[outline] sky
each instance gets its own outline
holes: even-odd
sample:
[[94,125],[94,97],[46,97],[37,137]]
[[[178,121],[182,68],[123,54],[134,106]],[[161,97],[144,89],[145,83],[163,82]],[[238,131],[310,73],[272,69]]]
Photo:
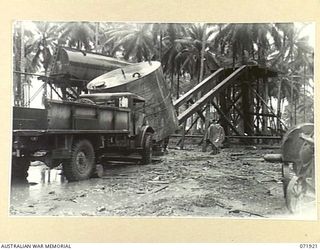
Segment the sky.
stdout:
[[313,48],[315,48],[315,24],[314,22],[310,23],[305,23],[295,22],[294,24],[298,29],[304,25],[306,25],[302,31],[301,30],[300,37],[308,36],[309,38],[309,45]]

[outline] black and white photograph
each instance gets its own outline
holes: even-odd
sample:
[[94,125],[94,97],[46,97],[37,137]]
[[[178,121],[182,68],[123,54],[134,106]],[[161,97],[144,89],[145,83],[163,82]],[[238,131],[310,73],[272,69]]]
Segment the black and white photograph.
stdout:
[[10,172],[9,217],[59,216],[64,217],[197,218],[284,219],[317,220],[314,148],[314,68],[315,22],[225,22],[221,23],[201,22],[131,22],[14,20],[12,24],[12,120],[11,165],[7,166]]

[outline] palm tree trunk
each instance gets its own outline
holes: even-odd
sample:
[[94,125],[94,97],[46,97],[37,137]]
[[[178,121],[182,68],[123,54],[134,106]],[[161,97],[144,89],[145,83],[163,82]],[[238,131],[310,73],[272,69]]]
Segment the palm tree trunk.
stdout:
[[[46,78],[45,83],[44,81],[43,95],[42,99],[42,103],[44,106],[47,98],[47,92],[48,78]],[[45,68],[45,75],[47,76],[48,72],[47,68]]]
[[298,98],[297,96],[294,100],[294,125],[298,124],[297,123],[297,98]]
[[178,67],[177,78],[177,83],[176,96],[177,100],[180,96],[180,92],[179,94],[180,88],[180,81],[179,83],[180,79],[180,70]]
[[[262,111],[263,115],[262,124],[262,130],[264,135],[268,134],[267,133],[268,120],[267,116],[268,110],[266,106],[267,105],[262,105]],[[267,81],[264,77],[263,79],[263,88],[264,86],[263,94],[263,98],[266,104],[267,102],[268,104],[268,90],[269,92]]]
[[173,93],[174,89],[174,69],[172,69],[171,74],[171,80],[170,93]]
[[95,27],[95,51],[98,52],[99,52],[98,50],[99,36],[99,22],[96,22]]
[[290,101],[290,126],[293,126],[293,105],[294,107],[293,98],[293,84],[294,86],[293,82],[293,78],[291,78],[291,86]]
[[[223,41],[221,38],[220,45],[220,52],[222,56],[224,53],[224,48]],[[219,29],[219,33],[221,33],[222,29],[222,24],[218,24]]]
[[[258,97],[256,96],[254,97],[256,101],[256,113],[259,114],[260,112],[260,101]],[[258,114],[257,117],[257,134],[261,133],[260,132],[260,118],[261,118]],[[256,81],[256,93],[259,94],[260,94],[259,82],[259,78],[257,78]],[[234,94],[232,98],[233,100],[234,98]]]
[[[200,57],[201,61],[200,62],[200,68],[199,83],[202,82],[204,71],[204,63],[205,51],[207,34],[206,33],[207,24],[204,24],[203,31],[202,40],[202,44]],[[202,152],[203,151],[204,153],[206,145],[205,140],[206,131],[207,131],[209,126],[210,112],[210,103],[212,102],[208,102],[205,112],[205,128],[203,136]]]
[[[24,41],[24,25],[22,21],[20,29],[21,33],[20,42],[20,70],[21,72],[25,72],[25,58]],[[21,74],[20,79],[20,95],[19,97],[21,102],[21,106],[25,106],[24,86],[24,83],[25,75]]]
[[304,70],[303,85],[303,106],[304,108],[303,107],[304,113],[303,120],[304,124],[306,121],[306,65],[304,65]]
[[161,27],[159,31],[160,32],[159,41],[159,60],[161,63],[162,57],[162,45],[163,33]]
[[277,105],[277,118],[278,116],[277,123],[277,130],[279,131],[281,127],[281,121],[280,123],[281,115],[281,87],[282,79],[280,79],[278,87]]
[[[14,40],[14,62],[15,68],[13,69],[21,73],[20,65],[21,67],[20,59],[21,61],[21,48],[20,29],[17,28],[16,35],[15,33]],[[14,84],[13,88],[14,98],[14,105],[16,106],[20,106],[21,88],[21,83],[20,85],[21,79],[21,74],[14,74]]]
[[203,78],[204,70],[204,57],[205,53],[206,37],[206,32],[207,24],[204,24],[203,31],[202,40],[202,44],[200,58],[200,67],[199,78],[199,82],[201,82]]
[[29,81],[27,86],[28,90],[27,103],[26,102],[28,108],[29,106],[30,108],[30,98],[31,84]]

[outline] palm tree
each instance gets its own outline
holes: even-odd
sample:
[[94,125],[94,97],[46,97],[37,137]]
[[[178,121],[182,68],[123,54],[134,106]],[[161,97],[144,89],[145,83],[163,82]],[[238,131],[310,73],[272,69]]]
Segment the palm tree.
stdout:
[[[48,69],[51,62],[53,53],[58,42],[58,38],[57,27],[58,27],[55,23],[43,22],[33,22],[34,26],[33,32],[34,32],[33,36],[27,41],[26,46],[26,51],[32,56],[27,57],[29,60],[27,64],[29,66],[27,72],[35,72],[44,69],[45,75],[48,76]],[[47,86],[46,81],[43,86],[44,87],[43,96],[43,102],[47,96]],[[30,104],[30,99],[27,103]]]
[[176,87],[177,93],[176,95],[178,99],[179,94],[179,78],[182,71],[181,67],[183,62],[181,55],[182,45],[177,40],[182,38],[184,34],[184,24],[175,24],[171,23],[169,24],[164,24],[164,27],[162,27],[163,34],[162,43],[163,50],[161,54],[162,56],[161,61],[163,68],[164,73],[170,76],[172,86],[171,87],[172,90],[173,88],[174,75],[177,75],[177,85]]
[[205,24],[193,24],[186,27],[185,37],[181,39],[177,39],[176,41],[181,44],[182,48],[178,55],[183,59],[182,70],[187,71],[193,77],[197,77],[197,81],[199,81],[213,65],[216,66],[216,61],[213,53],[209,50],[212,39],[212,34],[216,31],[211,25]]
[[47,76],[47,71],[51,61],[56,46],[58,42],[57,24],[53,23],[45,22],[35,22],[35,31],[34,40],[30,44],[29,48],[34,51],[34,55],[32,59],[31,64],[37,70],[39,66],[43,66],[43,67]]
[[179,23],[154,23],[156,24],[152,24],[152,31],[154,43],[156,47],[156,51],[157,51],[155,58],[156,59],[162,62],[165,55],[169,53],[170,54],[171,49],[174,49],[176,43],[175,39],[182,38],[184,33],[185,24]]
[[66,22],[68,23],[63,23],[58,30],[61,34],[59,38],[59,42],[62,43],[66,44],[70,47],[74,47],[78,49],[84,49],[89,51],[92,50],[92,45],[90,44],[94,42],[96,28],[94,23],[86,22]]
[[297,122],[300,123],[310,122],[314,122],[314,99],[313,92],[308,91],[304,89],[303,90],[301,94],[303,100],[301,100],[299,105],[296,108],[299,113],[298,112],[297,118]]
[[[246,63],[250,58],[253,60],[257,60],[259,64],[265,65],[269,49],[270,51],[272,44],[275,48],[279,48],[281,46],[280,35],[274,25],[266,23],[259,24],[228,24],[224,26],[220,25],[220,30],[215,38],[213,46],[219,51],[221,56],[232,54],[232,63],[234,68],[236,63]],[[270,43],[273,39],[273,44]]]
[[163,46],[163,40],[164,34],[167,28],[167,26],[168,24],[157,23],[153,23],[155,24],[152,24],[151,30],[153,38],[153,42],[155,46],[155,52],[154,59],[161,61],[162,60]]
[[303,102],[303,105],[306,104],[308,97],[305,90],[309,87],[309,82],[313,77],[313,67],[314,69],[313,60],[314,55],[313,48],[308,43],[308,36],[301,36],[301,33],[305,27],[303,24],[299,29],[292,22],[287,24],[277,24],[277,27],[283,35],[283,44],[281,49],[271,58],[272,66],[279,69],[288,76],[288,85],[290,86],[286,92],[285,98],[286,98],[289,104],[290,114],[290,125],[294,124],[294,115],[296,118],[296,111],[303,111],[305,118],[306,116],[306,109],[296,109],[297,102]]
[[[35,48],[34,35],[34,31],[26,26],[26,22],[21,21],[14,23],[13,36],[13,62],[14,70],[17,71],[14,75],[13,87],[14,87],[15,98],[14,98],[16,106],[23,106],[27,104],[26,100],[25,100],[29,92],[25,90],[25,83],[29,91],[30,88],[30,75],[24,73],[33,73],[37,71],[42,66],[38,64],[36,66],[32,63],[35,53],[34,46]],[[27,23],[30,24],[30,22]]]
[[117,29],[112,29],[105,33],[109,38],[105,44],[112,43],[113,45],[112,55],[116,55],[118,52],[122,53],[124,59],[135,62],[148,61],[152,59],[156,53],[154,45],[153,35],[151,31],[151,24],[122,24],[117,27]]
[[22,86],[23,82],[23,75],[19,73],[23,71],[24,71],[24,67],[23,58],[25,53],[24,46],[24,32],[23,23],[21,22],[16,22],[14,23],[13,36],[13,64],[14,70],[20,72],[18,73],[13,75],[13,89],[14,89],[13,93],[15,94],[14,99],[14,105],[17,106],[23,106],[24,104],[23,90]]
[[[299,29],[292,23],[283,23],[279,24],[274,24],[280,34],[282,32],[282,43],[280,49],[274,53],[270,56],[269,60],[272,66],[278,68],[282,71],[286,71],[291,65],[295,65],[294,67],[298,68],[302,65],[312,63],[313,60],[310,61],[310,57],[313,53],[313,49],[308,44],[308,36],[301,37],[301,33],[306,25],[302,25]],[[309,67],[311,70],[314,67]]]
[[112,32],[118,29],[121,24],[117,23],[107,22],[101,22],[103,23],[99,23],[98,42],[98,52],[108,56],[113,56],[113,51],[115,44],[115,39],[109,34],[112,34]]

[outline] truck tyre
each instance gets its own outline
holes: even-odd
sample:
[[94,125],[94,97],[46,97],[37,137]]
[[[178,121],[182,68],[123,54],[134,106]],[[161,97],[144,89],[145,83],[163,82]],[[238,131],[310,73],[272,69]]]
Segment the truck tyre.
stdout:
[[93,173],[94,169],[95,161],[95,156],[93,147],[91,143],[87,140],[81,140],[74,143],[71,154],[71,158],[63,162],[63,172],[65,176],[68,181],[77,181],[82,180],[89,179]]
[[142,156],[142,164],[150,164],[152,160],[152,134],[150,133],[146,133],[143,147]]
[[30,164],[30,159],[26,157],[13,157],[12,160],[12,164],[11,175],[12,179],[26,180],[26,179],[28,176],[28,172]]
[[282,180],[283,186],[284,198],[286,198],[287,191],[287,187],[290,181],[290,170],[289,163],[286,162],[282,164]]

